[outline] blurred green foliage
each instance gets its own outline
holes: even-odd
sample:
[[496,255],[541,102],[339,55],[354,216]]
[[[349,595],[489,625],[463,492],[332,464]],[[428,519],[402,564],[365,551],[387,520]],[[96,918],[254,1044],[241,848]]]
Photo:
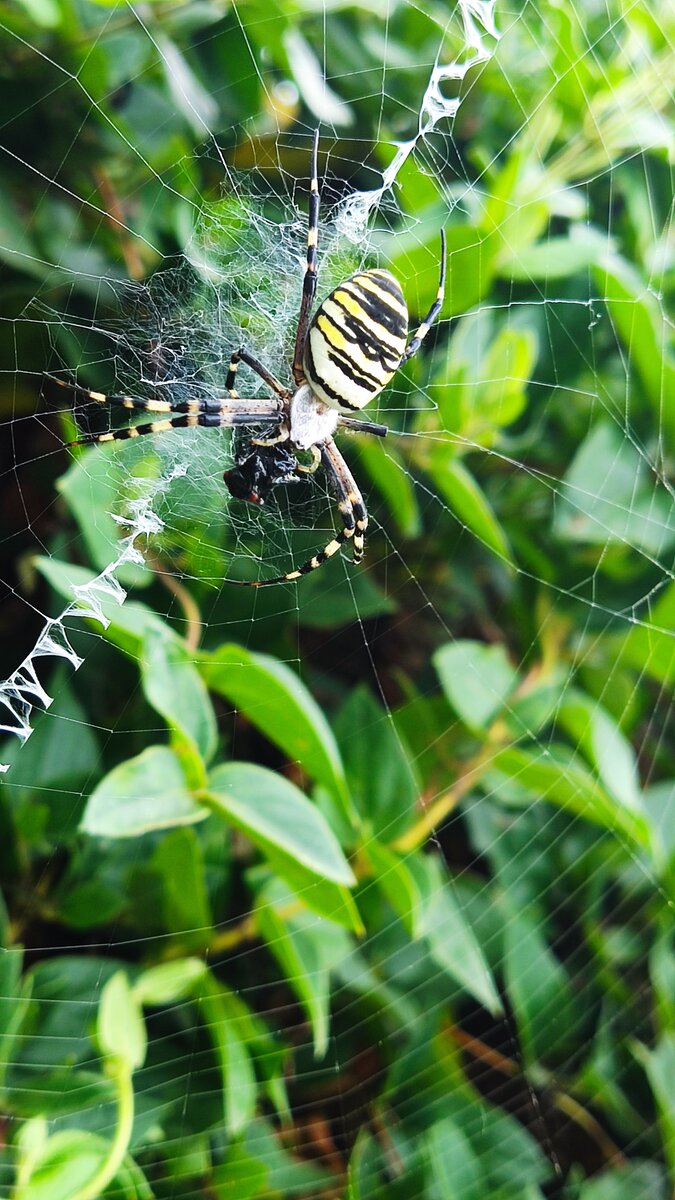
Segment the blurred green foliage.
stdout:
[[[496,9],[501,40],[492,59],[468,77],[452,138],[444,122],[402,169],[395,215],[373,240],[404,285],[413,312],[424,312],[436,288],[439,224],[448,232],[450,280],[443,324],[383,399],[388,441],[347,446],[376,518],[366,567],[354,572],[335,561],[297,587],[254,594],[219,582],[271,545],[317,546],[317,528],[291,527],[283,505],[262,526],[224,501],[220,441],[157,502],[166,526],[142,564],[126,564],[119,576],[132,597],[70,636],[86,661],[76,676],[57,662],[47,686],[57,699],[24,748],[13,742],[2,757],[12,764],[0,800],[0,1105],[0,1194],[20,1200],[348,1196],[350,1200],[605,1200],[666,1199],[675,1180],[674,752],[666,731],[672,708],[675,397],[668,306],[672,297],[670,63],[675,26],[660,5],[608,3]],[[176,458],[175,444],[86,451],[68,464],[59,445],[74,434],[71,415],[45,412],[37,381],[56,356],[89,385],[110,387],[111,348],[99,331],[128,331],[126,378],[145,352],[127,328],[129,296],[194,330],[195,377],[213,385],[236,328],[273,356],[288,339],[299,277],[290,242],[284,271],[268,276],[252,212],[280,222],[306,169],[307,132],[323,119],[341,134],[332,161],[332,197],[375,185],[396,141],[412,134],[432,63],[460,49],[444,5],[196,1],[131,6],[67,0],[1,3],[0,398],[6,437],[3,507],[10,520],[6,576],[30,601],[3,606],[7,674],[30,644],[41,605],[55,612],[116,556],[124,530],[113,518]],[[346,274],[357,253],[327,225],[328,275]],[[216,300],[225,307],[223,345],[200,317]],[[226,300],[209,278],[215,259],[239,283]],[[125,296],[122,284],[160,272],[159,282]],[[250,296],[264,288],[268,306],[251,314]],[[187,253],[195,273],[167,271]]]

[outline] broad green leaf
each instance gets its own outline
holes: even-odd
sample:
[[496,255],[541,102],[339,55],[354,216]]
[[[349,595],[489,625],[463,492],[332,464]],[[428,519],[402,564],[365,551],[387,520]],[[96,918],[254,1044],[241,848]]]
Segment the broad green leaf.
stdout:
[[477,732],[484,730],[503,707],[516,686],[518,679],[517,673],[511,665],[504,647],[500,645],[489,646],[475,641],[464,640],[448,643],[433,654],[433,662],[446,697],[453,708],[468,727]]
[[354,689],[338,715],[336,729],[351,791],[362,822],[384,841],[393,840],[408,828],[415,814],[415,807],[422,787],[413,758],[407,749],[389,713],[378,704],[364,685]]
[[668,1187],[662,1167],[656,1162],[625,1162],[613,1168],[608,1167],[601,1174],[583,1181],[579,1194],[579,1200],[642,1200],[666,1200],[668,1193]]
[[350,1156],[349,1166],[347,1200],[380,1200],[383,1194],[380,1189],[381,1181],[380,1169],[382,1162],[382,1154],[376,1138],[368,1129],[362,1126]]
[[667,873],[672,871],[675,866],[675,780],[671,779],[662,781],[646,788],[642,796],[642,805],[650,825],[652,836],[652,853],[659,872]]
[[134,996],[140,1005],[147,1006],[160,1006],[170,1004],[194,995],[206,971],[205,963],[195,958],[185,958],[180,960],[160,964],[142,971],[137,977],[133,987]]
[[240,1144],[232,1144],[228,1149],[224,1162],[215,1166],[210,1173],[210,1178],[214,1188],[214,1196],[219,1200],[253,1200],[264,1195],[267,1189],[268,1167],[256,1157],[246,1152]]
[[[137,661],[140,657],[142,642],[152,629],[165,637],[172,638],[179,644],[179,639],[153,610],[141,603],[128,600],[120,605],[112,597],[97,593],[97,601],[108,624],[103,635]],[[58,593],[70,602],[75,602],[78,591],[90,588],[99,578],[97,573],[77,565],[62,562],[55,558],[37,557],[32,560],[35,567]],[[94,621],[96,631],[100,632],[101,626],[99,621]],[[83,598],[82,606],[87,602]]]
[[152,867],[156,869],[162,880],[162,894],[161,907],[166,930],[181,936],[185,943],[199,947],[207,942],[212,930],[212,920],[206,884],[204,861],[201,846],[193,828],[176,828],[161,839],[152,858]]
[[309,42],[305,39],[297,28],[289,26],[283,36],[283,43],[287,54],[288,68],[296,84],[304,102],[317,120],[333,127],[348,126],[354,124],[355,114],[351,107],[327,83],[323,61],[318,58]]
[[672,356],[672,339],[663,305],[633,265],[618,255],[608,255],[595,272],[600,295],[609,312],[613,326],[628,354],[631,366],[636,372],[651,406],[658,430],[665,442],[666,450],[671,453],[675,446],[675,409],[671,400],[675,392],[675,361]]
[[469,1140],[450,1117],[433,1124],[426,1135],[425,1142],[431,1170],[429,1178],[430,1184],[444,1200],[482,1200],[486,1193],[486,1183],[482,1166],[475,1154]]
[[223,1080],[223,1090],[225,1126],[229,1134],[234,1136],[246,1129],[255,1113],[257,1092],[256,1078],[246,1041],[243,1019],[247,1013],[242,1001],[225,989],[221,989],[215,981],[205,979],[200,990],[199,1002],[206,1026],[214,1046]]
[[62,14],[59,0],[20,0],[21,5],[36,24],[45,28],[54,28],[61,24]]
[[657,1025],[662,1033],[675,1030],[675,957],[672,934],[668,932],[659,939],[650,951],[649,968],[654,994]]
[[484,1196],[499,1195],[498,1188],[504,1188],[505,1196],[518,1195],[520,1189],[545,1181],[551,1174],[551,1166],[537,1142],[523,1127],[520,1122],[499,1109],[482,1105],[480,1118],[469,1136],[478,1159],[484,1164],[488,1182]]
[[513,780],[516,784],[543,801],[555,804],[610,830],[628,835],[633,842],[642,847],[649,845],[649,830],[644,816],[622,806],[577,762],[571,762],[563,747],[548,746],[541,749],[527,749],[513,748],[497,751],[490,765]]
[[[435,297],[438,287],[440,260],[440,246],[439,229],[442,223],[441,214],[436,210],[425,218],[422,237],[419,225],[409,235],[399,231],[386,238],[379,238],[391,270],[401,282],[410,312],[423,316],[428,310]],[[446,228],[447,262],[447,277],[442,317],[450,317],[464,312],[481,301],[488,291],[492,270],[493,241],[477,228],[459,224]]]
[[321,783],[338,799],[350,818],[354,816],[337,745],[333,733],[316,701],[294,671],[270,656],[251,652],[235,644],[225,644],[212,652],[200,669],[210,689],[224,696],[293,761],[297,760],[310,777]]
[[352,624],[356,620],[363,620],[396,612],[398,606],[392,596],[386,593],[378,583],[371,571],[355,570],[343,556],[339,564],[334,558],[335,568],[332,572],[316,571],[301,581],[303,585],[297,588],[298,618],[302,626],[314,629],[329,630]]
[[454,895],[452,881],[444,877],[440,868],[434,859],[428,857],[423,860],[429,876],[429,897],[420,927],[420,935],[426,937],[431,954],[455,981],[495,1016],[502,1012],[501,1001],[486,959],[468,919]]
[[643,811],[641,799],[636,757],[632,747],[608,713],[599,703],[578,690],[571,688],[566,691],[557,711],[556,720],[571,736],[575,744],[583,751],[590,763],[596,767],[602,782],[609,792],[617,798],[621,804],[639,813]]
[[[57,805],[64,802],[58,790],[71,791],[76,783],[82,783],[99,770],[100,750],[96,733],[89,725],[86,712],[69,683],[65,683],[63,673],[59,670],[51,677],[49,690],[54,697],[47,720],[39,721],[28,742],[22,745],[17,741],[8,745],[6,762],[11,763],[11,772],[3,783],[3,791],[18,803],[21,793],[28,796],[32,804],[45,799],[45,793],[55,793]],[[50,825],[52,830],[64,828],[63,820],[47,801],[51,818]]]
[[457,458],[455,448],[439,442],[432,446],[425,464],[428,472],[438,492],[450,507],[455,518],[486,546],[509,565],[514,565],[513,555],[506,535],[487,499],[475,479]]
[[452,431],[452,444],[456,447],[458,438],[467,449],[493,446],[499,439],[503,428],[513,423],[524,411],[527,401],[527,388],[532,376],[538,348],[537,339],[532,329],[518,329],[506,324],[500,326],[489,308],[462,318],[456,325],[441,371],[434,375],[434,396],[437,400],[445,429]]
[[671,583],[660,595],[645,614],[640,624],[632,627],[627,634],[617,639],[617,658],[669,687],[675,681],[675,639],[672,632],[675,625],[675,583]]
[[402,919],[413,938],[420,937],[424,927],[426,909],[433,886],[424,862],[416,853],[401,855],[370,838],[363,849],[373,868],[376,884],[386,896],[393,908]]
[[330,973],[350,952],[351,946],[344,929],[320,918],[307,911],[294,893],[290,892],[277,880],[273,880],[263,888],[257,899],[257,921],[260,932],[279,964],[290,986],[297,995],[308,1016],[313,1032],[315,1059],[324,1058],[328,1045],[330,992]]
[[569,237],[550,237],[538,243],[518,248],[510,255],[503,253],[499,256],[499,275],[509,280],[548,280],[563,279],[580,272],[585,272],[607,254],[608,245],[607,235],[586,226],[573,226]]
[[561,485],[561,497],[556,504],[554,527],[557,535],[567,541],[598,545],[603,555],[609,545],[635,549],[650,559],[666,553],[675,543],[675,502],[655,476],[650,473],[645,459],[617,425],[602,419],[593,428],[579,447]]
[[[125,492],[125,477],[119,459],[94,450],[76,460],[56,484],[77,522],[94,565],[101,571],[118,559],[120,552],[120,541],[125,535],[125,530],[111,515],[120,509],[120,498]],[[131,586],[147,586],[152,580],[152,573],[148,567],[134,563],[125,563],[116,573],[121,583]]]
[[60,918],[74,929],[87,929],[105,924],[121,912],[126,902],[126,897],[119,890],[101,881],[89,879],[68,890],[59,901],[58,910]]
[[82,821],[82,829],[92,836],[117,838],[122,837],[135,837],[147,832],[203,820],[208,816],[210,810],[196,802],[188,787],[180,760],[172,750],[161,746],[154,746],[114,768],[99,784],[90,797]]
[[382,444],[379,439],[364,436],[358,443],[359,457],[375,486],[384,498],[402,537],[411,538],[418,536],[421,530],[421,519],[415,490],[412,479],[401,458],[389,442]]
[[550,1055],[555,1061],[569,1045],[577,1003],[574,997],[564,968],[548,947],[536,921],[526,913],[507,912],[504,931],[505,943],[504,973],[510,1003],[517,1025],[520,1045],[526,1062],[531,1066],[542,1058],[550,1062]]
[[48,1139],[38,1159],[33,1163],[30,1177],[20,1191],[21,1200],[72,1200],[94,1177],[108,1156],[109,1144],[102,1138],[80,1130],[64,1130],[55,1134]]
[[21,974],[23,954],[20,948],[0,947],[0,1089],[4,1086],[7,1071],[11,1066],[15,1057],[15,1040],[19,1032],[26,1011],[30,987],[22,982]]
[[147,1046],[147,1037],[141,1009],[125,972],[120,970],[106,984],[102,993],[97,1022],[97,1041],[102,1054],[122,1060],[130,1071],[138,1069],[144,1063]]
[[298,788],[283,777],[257,765],[242,763],[229,763],[215,769],[210,776],[208,794],[212,808],[242,830],[265,853],[277,850],[320,878],[347,886],[354,885],[354,876],[332,831],[319,811]]
[[164,717],[177,736],[177,746],[184,742],[193,754],[198,754],[207,763],[216,749],[217,733],[215,717],[206,687],[189,653],[172,638],[166,639],[156,630],[150,630],[143,643],[142,676],[144,692],[151,706]]

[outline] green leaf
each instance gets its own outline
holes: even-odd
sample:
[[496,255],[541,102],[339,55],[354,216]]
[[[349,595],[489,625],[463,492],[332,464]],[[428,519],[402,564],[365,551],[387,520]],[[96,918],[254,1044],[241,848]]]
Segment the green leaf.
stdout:
[[415,806],[422,787],[414,762],[395,726],[390,714],[377,703],[365,686],[357,686],[341,709],[336,724],[336,732],[339,740],[351,790],[362,822],[384,840],[393,840],[408,828],[415,815]]
[[500,253],[499,258],[499,273],[501,277],[510,280],[544,281],[567,278],[580,272],[585,272],[607,254],[608,242],[606,234],[586,226],[573,226],[569,237],[550,237],[543,241],[528,246],[516,247],[513,253]]
[[503,773],[528,792],[541,800],[558,805],[562,808],[615,832],[621,832],[642,849],[649,845],[649,830],[644,816],[624,807],[608,794],[596,780],[578,764],[570,762],[560,751],[560,757],[556,757],[556,746],[549,746],[538,750],[511,748],[497,752],[491,764],[494,769]]
[[579,1200],[636,1200],[640,1198],[651,1200],[667,1200],[667,1182],[660,1164],[653,1162],[632,1162],[623,1164],[613,1169],[607,1169],[601,1174],[583,1182],[579,1194]]
[[0,948],[0,1088],[4,1087],[6,1075],[16,1057],[16,1041],[27,1007],[28,997],[30,990],[28,986],[22,983],[21,977],[23,953],[19,948]]
[[80,1130],[65,1130],[55,1134],[47,1140],[39,1157],[36,1161],[30,1163],[31,1175],[20,1191],[21,1200],[72,1200],[96,1175],[108,1155],[108,1146],[104,1139]]
[[178,747],[184,741],[192,753],[197,753],[207,763],[216,749],[217,732],[214,712],[204,683],[188,652],[172,638],[165,638],[157,629],[151,629],[146,635],[143,646],[142,677],[144,692],[149,702],[166,720],[177,735]]
[[657,1026],[663,1034],[670,1030],[675,1030],[675,955],[673,951],[673,941],[670,930],[656,942],[651,951],[649,961],[650,975],[654,992]]
[[411,936],[415,939],[423,935],[426,911],[431,895],[433,886],[423,858],[415,853],[401,855],[372,839],[365,844],[364,851],[374,870],[376,883],[406,926]]
[[201,960],[194,958],[185,958],[180,960],[163,963],[145,970],[139,974],[133,986],[134,995],[139,1004],[146,1006],[163,1006],[193,996],[207,969]]
[[551,1063],[551,1056],[555,1060],[568,1046],[575,1010],[578,1006],[564,968],[548,947],[538,927],[538,917],[535,921],[526,913],[508,912],[505,924],[505,946],[504,971],[509,1000],[516,1019],[520,1044],[526,1064],[532,1065],[542,1058]]
[[513,555],[506,535],[479,485],[463,464],[457,460],[455,448],[439,442],[432,446],[426,464],[426,468],[439,494],[449,505],[455,518],[491,550],[509,565],[514,566]]
[[430,1183],[444,1200],[482,1200],[487,1193],[486,1184],[482,1167],[472,1148],[469,1140],[451,1118],[446,1118],[433,1124],[427,1134],[425,1140],[431,1168]]
[[[384,250],[390,269],[401,282],[410,311],[421,316],[428,310],[435,297],[438,287],[440,260],[439,229],[442,223],[442,215],[437,209],[426,218],[423,228],[417,225],[413,231],[407,234],[399,230],[386,238],[381,236],[378,241]],[[492,270],[493,241],[476,227],[456,224],[446,229],[448,279],[446,285],[442,317],[450,317],[464,312],[481,301],[488,291]]]
[[600,546],[602,555],[610,545],[632,548],[650,559],[666,553],[675,543],[675,501],[648,471],[646,461],[618,426],[602,419],[589,433],[577,451],[561,485],[562,498],[557,502],[554,526],[558,536],[570,542],[580,542]]
[[74,929],[87,929],[105,924],[117,915],[124,908],[126,899],[119,890],[101,881],[89,879],[71,888],[59,899],[58,910],[60,918]]
[[97,1041],[102,1054],[123,1061],[131,1072],[141,1067],[145,1059],[147,1044],[147,1036],[140,1006],[124,971],[119,971],[108,981],[103,989],[97,1020]]
[[234,705],[283,752],[290,761],[297,760],[310,777],[323,784],[340,802],[350,820],[354,817],[339,751],[332,732],[321,710],[297,674],[271,656],[250,652],[235,644],[226,644],[213,651],[202,667],[202,673],[210,689],[224,696]]
[[277,880],[271,880],[257,896],[257,923],[261,934],[279,963],[291,988],[295,991],[308,1016],[313,1030],[315,1059],[324,1058],[328,1045],[330,992],[330,972],[350,953],[351,945],[344,929],[308,912],[294,893],[290,892]]
[[233,1137],[247,1128],[256,1110],[257,1087],[254,1069],[246,1042],[246,1032],[245,1019],[247,1011],[242,1001],[218,985],[211,977],[204,980],[200,989],[199,1003],[209,1033],[214,1045],[223,1080],[224,1118],[227,1132]]
[[504,1188],[506,1197],[513,1193],[518,1196],[519,1190],[547,1179],[551,1174],[550,1164],[534,1138],[528,1134],[519,1122],[497,1108],[482,1106],[480,1118],[470,1138],[476,1155],[485,1166],[488,1181],[485,1196],[499,1195],[498,1188]]
[[[120,541],[125,532],[112,514],[120,509],[120,498],[125,493],[125,472],[118,459],[95,450],[77,459],[56,484],[77,522],[94,565],[101,571],[118,559],[120,552]],[[121,583],[131,586],[148,585],[152,580],[153,574],[147,567],[134,563],[125,563],[116,573]]]
[[233,1144],[228,1149],[224,1163],[215,1166],[211,1173],[211,1179],[214,1189],[214,1196],[219,1200],[252,1200],[256,1197],[262,1197],[267,1190],[268,1167],[256,1157],[246,1152],[241,1145]]
[[477,732],[484,730],[503,707],[518,682],[517,673],[510,663],[505,648],[500,645],[489,646],[479,642],[466,640],[446,644],[434,653],[432,659],[446,697],[453,708],[468,727]]
[[642,796],[642,805],[650,825],[652,837],[652,851],[656,865],[660,873],[667,874],[675,865],[675,779],[660,782],[646,788]]
[[651,602],[648,614],[641,624],[633,626],[625,636],[617,639],[617,658],[667,686],[671,686],[675,680],[675,642],[672,631],[675,626],[675,583],[671,583],[661,594],[652,606]]
[[117,838],[138,836],[151,831],[204,820],[210,811],[196,802],[188,787],[180,760],[174,752],[166,747],[154,746],[147,749],[137,756],[119,765],[103,778],[88,800],[81,827],[84,831],[92,836]]
[[[141,603],[128,600],[122,605],[111,598],[97,598],[103,615],[108,623],[103,635],[137,661],[140,657],[142,642],[151,630],[155,630],[164,637],[173,638],[180,645],[180,640],[153,610]],[[52,558],[37,556],[32,560],[35,567],[54,589],[58,593],[70,602],[76,601],[77,589],[89,588],[99,577],[96,572]],[[100,633],[100,622],[93,620],[96,630]]]
[[463,318],[458,322],[451,339],[448,355],[443,361],[442,370],[433,378],[444,429],[452,431],[451,446],[457,454],[457,438],[468,449],[491,446],[498,442],[503,428],[513,423],[524,411],[527,401],[527,388],[532,376],[538,348],[536,335],[532,329],[513,328],[510,324],[496,325],[493,310],[484,309]]
[[675,1031],[670,1030],[662,1036],[651,1051],[639,1043],[634,1052],[644,1066],[653,1092],[659,1116],[665,1158],[670,1167],[671,1179],[675,1176]]
[[355,878],[332,831],[319,811],[297,787],[281,776],[259,766],[243,763],[231,763],[215,768],[210,777],[208,794],[213,808],[240,829],[265,853],[277,850],[320,878],[347,886],[355,884]]
[[204,861],[201,847],[193,828],[177,828],[162,838],[153,855],[151,864],[157,871],[162,881],[162,894],[161,907],[165,928],[170,932],[180,935],[183,942],[193,946],[200,947],[207,943],[212,931],[212,918],[206,884]]
[[573,687],[566,691],[557,711],[556,720],[570,735],[573,741],[597,769],[602,782],[609,792],[617,798],[622,805],[639,813],[643,812],[636,757],[632,747],[606,710],[596,701]]
[[431,953],[438,964],[463,988],[495,1016],[502,1012],[501,1001],[485,956],[468,919],[454,895],[452,881],[443,877],[440,866],[433,858],[418,856],[418,861],[427,868],[429,882],[429,896],[423,920],[420,925],[420,935],[425,936]]
[[358,443],[359,457],[375,486],[384,498],[402,536],[408,538],[417,537],[421,530],[421,518],[415,490],[412,479],[401,457],[388,442],[384,444],[377,438],[370,439],[364,436]]
[[612,323],[628,353],[631,366],[636,372],[651,406],[658,431],[663,435],[667,452],[672,453],[675,446],[675,408],[671,402],[675,391],[675,363],[669,350],[672,342],[666,314],[658,298],[633,265],[618,255],[608,255],[595,272],[600,297],[608,309]]

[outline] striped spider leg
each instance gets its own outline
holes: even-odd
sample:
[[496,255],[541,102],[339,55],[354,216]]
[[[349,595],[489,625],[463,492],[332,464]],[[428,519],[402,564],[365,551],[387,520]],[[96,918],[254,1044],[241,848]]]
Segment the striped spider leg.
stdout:
[[265,397],[242,400],[235,393],[223,398],[198,398],[185,401],[165,400],[157,398],[146,400],[120,395],[111,395],[88,389],[46,373],[45,378],[70,392],[102,405],[125,408],[130,411],[169,414],[167,418],[98,434],[86,435],[73,441],[70,445],[92,445],[124,440],[185,427],[228,428],[278,422],[282,410],[279,399]]

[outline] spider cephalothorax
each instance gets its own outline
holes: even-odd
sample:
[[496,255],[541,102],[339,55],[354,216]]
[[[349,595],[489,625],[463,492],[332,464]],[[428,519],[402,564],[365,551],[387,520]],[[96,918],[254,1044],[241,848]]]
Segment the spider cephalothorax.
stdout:
[[[323,466],[337,499],[343,528],[321,551],[297,568],[279,576],[253,581],[229,580],[239,585],[256,587],[292,581],[317,568],[351,539],[354,563],[361,561],[368,518],[362,494],[333,437],[340,427],[385,437],[387,427],[353,417],[381,392],[402,364],[415,355],[443,304],[445,270],[445,238],[441,231],[441,269],[437,297],[412,339],[408,343],[408,311],[401,287],[392,273],[377,269],[359,271],[330,292],[312,318],[311,311],[316,289],[319,204],[317,130],[313,142],[306,263],[292,365],[293,387],[284,387],[267,368],[242,347],[232,354],[225,384],[226,397],[180,401],[153,399],[147,401],[72,388],[94,401],[122,406],[130,410],[172,414],[165,419],[80,439],[79,445],[124,439],[180,427],[222,427],[260,430],[260,436],[249,436],[235,464],[223,477],[233,498],[261,505],[277,485],[297,482],[300,473],[310,474]],[[234,385],[240,362],[251,368],[275,395],[251,399],[240,398]],[[298,455],[310,455],[307,464]],[[58,379],[62,386],[74,387]]]

